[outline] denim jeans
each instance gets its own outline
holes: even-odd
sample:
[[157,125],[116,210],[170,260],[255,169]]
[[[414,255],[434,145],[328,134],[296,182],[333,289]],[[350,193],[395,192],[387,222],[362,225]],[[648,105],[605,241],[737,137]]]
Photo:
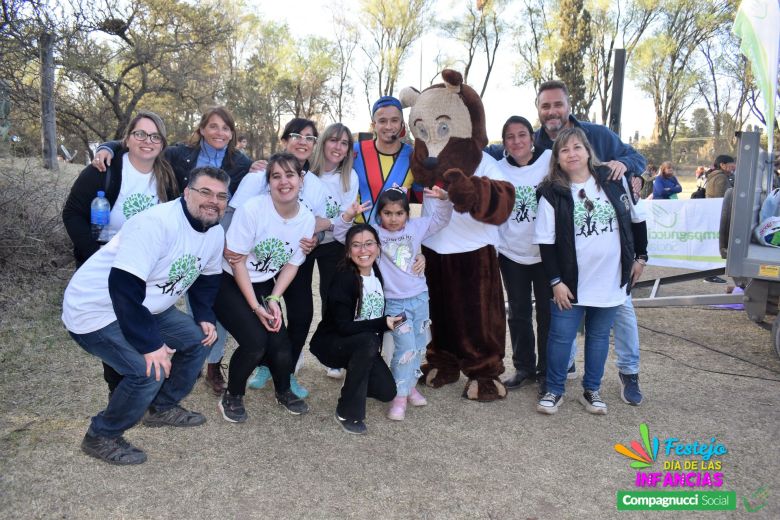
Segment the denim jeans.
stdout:
[[117,320],[92,333],[80,334],[70,333],[76,342],[86,351],[100,358],[124,377],[114,391],[106,408],[91,419],[90,431],[94,434],[113,438],[121,435],[139,421],[151,404],[158,410],[167,410],[178,404],[192,389],[210,349],[200,342],[205,338],[201,328],[190,316],[172,307],[162,313],[152,315],[166,345],[177,352],[173,355],[170,375],[167,379],[161,373],[160,381],[156,381],[154,370],[147,378],[145,357],[124,338]]
[[547,354],[547,376],[546,383],[547,391],[561,395],[563,394],[568,369],[572,343],[576,337],[576,333],[583,316],[585,316],[585,372],[582,382],[584,390],[599,390],[609,349],[609,335],[618,306],[604,308],[574,305],[568,310],[559,310],[554,302],[550,300],[551,320]]
[[429,315],[429,303],[428,292],[426,291],[416,296],[403,299],[386,299],[386,313],[394,317],[404,311],[406,315],[406,323],[392,331],[394,346],[393,355],[390,367],[397,387],[397,397],[407,397],[416,384],[418,379],[422,374],[420,370],[422,359],[425,355],[427,343],[427,330],[430,324]]
[[[210,347],[210,351],[205,362],[211,364],[219,363],[223,357],[227,340],[228,333],[224,326],[218,321],[216,321],[216,330],[218,337],[214,344]],[[192,316],[192,311],[190,306],[188,293],[185,295],[186,311],[189,316]]]
[[[624,304],[618,307],[614,322],[614,334],[616,361],[616,365],[620,373],[625,374],[635,374],[639,373],[639,362],[640,362],[638,325],[634,308],[632,302],[631,296],[628,296]],[[576,353],[576,339],[572,344],[569,366],[574,362]]]

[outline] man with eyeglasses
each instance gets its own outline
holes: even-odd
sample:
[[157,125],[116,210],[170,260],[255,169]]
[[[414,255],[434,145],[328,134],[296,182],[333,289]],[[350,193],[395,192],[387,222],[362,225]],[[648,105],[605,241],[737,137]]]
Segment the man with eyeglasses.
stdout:
[[[107,407],[93,418],[81,445],[82,450],[89,455],[115,465],[142,464],[147,455],[123,438],[124,432],[141,420],[149,427],[171,426],[188,427],[205,424],[206,418],[199,413],[186,410],[178,404],[191,390],[211,346],[217,338],[213,305],[221,278],[224,231],[218,224],[227,204],[229,177],[223,170],[211,167],[193,169],[183,197],[153,207],[129,220],[111,241],[88,259],[76,272],[65,290],[62,319],[71,336],[86,351],[100,358],[124,377],[111,395]],[[194,319],[176,308],[175,303],[184,293],[188,293]]]

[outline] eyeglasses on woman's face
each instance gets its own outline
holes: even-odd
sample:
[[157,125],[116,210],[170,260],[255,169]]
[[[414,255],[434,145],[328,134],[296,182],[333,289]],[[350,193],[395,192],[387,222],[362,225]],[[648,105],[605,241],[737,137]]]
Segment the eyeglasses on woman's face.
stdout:
[[311,135],[303,135],[296,133],[289,133],[289,139],[296,142],[302,140],[309,144],[315,144],[318,140],[317,136]]
[[349,247],[354,250],[368,249],[372,249],[379,244],[374,240],[370,240],[363,242],[352,242]]
[[163,141],[162,135],[158,133],[148,133],[143,130],[135,130],[129,134],[134,137],[137,141],[143,142],[148,139],[151,143],[157,144]]

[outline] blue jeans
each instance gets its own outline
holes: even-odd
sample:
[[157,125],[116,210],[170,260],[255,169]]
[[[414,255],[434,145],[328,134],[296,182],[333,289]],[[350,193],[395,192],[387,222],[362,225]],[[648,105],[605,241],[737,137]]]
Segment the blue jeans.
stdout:
[[[216,321],[216,330],[218,337],[214,344],[210,347],[210,351],[206,359],[206,363],[213,364],[219,363],[222,359],[224,355],[225,346],[227,341],[228,333],[225,327],[218,321]],[[186,311],[189,316],[193,316],[189,301],[189,295],[185,294]]]
[[[640,362],[638,325],[634,308],[632,302],[631,296],[628,296],[624,304],[618,307],[614,322],[614,333],[616,360],[616,365],[620,373],[625,374],[635,374],[639,373],[639,362]],[[576,339],[572,344],[569,366],[574,362],[576,351]]]
[[548,360],[546,385],[547,391],[560,395],[564,393],[572,343],[576,337],[577,330],[584,314],[585,317],[585,372],[582,382],[584,390],[599,390],[609,349],[609,335],[618,307],[610,307],[604,308],[574,305],[568,310],[559,310],[554,302],[550,300],[551,320],[547,351]]
[[138,422],[150,405],[161,411],[174,407],[191,391],[210,349],[201,344],[204,335],[199,325],[189,316],[172,306],[163,313],[152,315],[165,344],[175,350],[169,378],[165,379],[164,374],[156,381],[153,369],[150,377],[146,377],[146,362],[144,356],[126,340],[117,321],[91,333],[81,334],[70,333],[74,340],[86,351],[100,358],[124,377],[114,391],[106,408],[91,419],[90,430],[92,434],[114,438],[119,436]]
[[427,343],[427,330],[430,324],[429,315],[429,301],[428,292],[426,291],[416,296],[403,299],[386,299],[386,314],[393,316],[399,315],[402,311],[406,313],[406,323],[392,331],[394,350],[390,368],[396,383],[398,397],[407,397],[416,384],[418,379],[422,374],[420,370],[422,359],[425,355]]

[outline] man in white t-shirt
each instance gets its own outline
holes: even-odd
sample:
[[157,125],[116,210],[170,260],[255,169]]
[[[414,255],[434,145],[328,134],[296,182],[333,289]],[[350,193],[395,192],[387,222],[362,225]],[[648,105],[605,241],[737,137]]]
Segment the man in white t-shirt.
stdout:
[[[81,445],[85,453],[115,465],[141,464],[146,460],[146,454],[122,438],[123,433],[142,419],[146,426],[199,426],[207,421],[203,415],[185,409],[178,404],[191,390],[211,346],[217,338],[213,303],[219,288],[225,231],[218,224],[227,206],[229,177],[223,170],[211,166],[194,169],[182,198],[155,206],[129,220],[114,238],[79,268],[65,290],[62,319],[73,339],[86,351],[100,358],[124,377],[110,396],[108,406],[94,417]],[[194,319],[176,308],[174,303],[187,292]]]

